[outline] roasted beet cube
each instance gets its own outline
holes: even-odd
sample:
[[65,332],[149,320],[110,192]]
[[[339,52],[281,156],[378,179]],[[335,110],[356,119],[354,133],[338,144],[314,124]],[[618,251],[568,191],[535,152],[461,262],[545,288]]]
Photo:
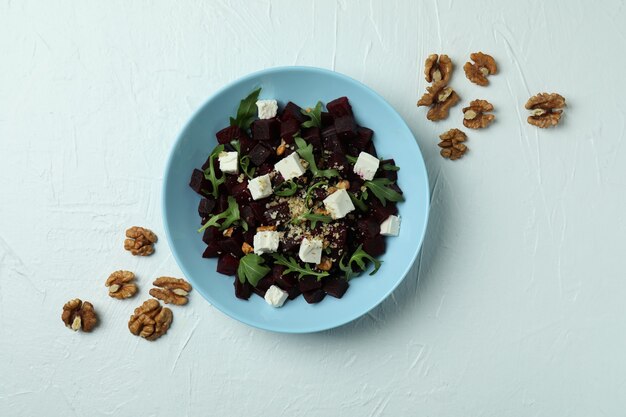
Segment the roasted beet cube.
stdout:
[[333,224],[331,231],[328,237],[328,239],[332,247],[341,248],[345,246],[347,242],[348,232],[348,228],[345,222],[338,221]]
[[203,171],[194,168],[190,181],[189,186],[197,193],[201,195],[206,195],[206,190],[210,189],[210,184],[208,180],[205,179]]
[[239,258],[243,255],[242,248],[243,238],[243,234],[240,229],[236,229],[230,237],[226,237],[218,242],[218,245],[222,253],[228,253],[233,255]]
[[249,153],[249,157],[252,164],[258,167],[264,163],[274,152],[267,146],[262,143],[257,143],[251,150]]
[[394,182],[397,181],[397,171],[393,170],[387,170],[383,168],[386,166],[395,166],[395,162],[394,159],[381,160],[379,172],[381,172],[383,176]]
[[326,295],[326,294],[321,288],[319,289],[315,289],[307,292],[303,292],[303,295],[307,303],[311,304],[316,303],[318,303],[322,301]]
[[285,107],[280,117],[282,122],[292,119],[296,120],[300,124],[306,121],[308,119],[301,113],[301,107],[290,101]]
[[339,117],[348,115],[349,116],[353,116],[352,109],[350,104],[348,98],[344,96],[331,101],[326,105],[328,111],[335,119]]
[[279,139],[280,131],[280,124],[276,118],[270,119],[263,119],[255,120],[252,124],[252,135],[254,140],[261,141],[267,141]]
[[316,127],[311,128],[303,130],[303,138],[305,141],[313,146],[313,151],[315,155],[319,155],[321,152],[322,143],[321,138],[321,134],[320,129]]
[[203,198],[201,199],[199,204],[198,209],[199,216],[204,217],[208,217],[212,212],[215,207],[216,203],[214,199],[209,197],[210,198]]
[[282,251],[287,252],[297,252],[299,248],[301,241],[293,238],[285,237],[281,240],[280,246]]
[[220,232],[218,228],[214,226],[211,226],[204,230],[204,231],[202,239],[206,244],[220,240],[223,237],[222,232]]
[[234,284],[235,292],[236,297],[245,300],[249,299],[250,296],[252,292],[251,285],[245,279],[243,283],[242,283],[239,278],[240,277],[235,276]]
[[301,278],[298,282],[299,289],[304,293],[313,290],[318,289],[322,287],[322,281],[317,279],[316,277],[310,276],[306,276],[302,278]]
[[265,218],[264,214],[266,209],[266,206],[264,202],[256,201],[250,203],[250,205],[249,205],[253,212],[256,219],[259,224],[262,224]]
[[350,144],[352,145],[360,152],[365,150],[371,142],[373,136],[373,132],[371,129],[364,127],[358,127],[356,133],[358,134],[350,140]]
[[239,184],[237,175],[226,175],[224,185],[229,194],[232,194],[232,188]]
[[297,286],[294,286],[283,290],[285,290],[288,294],[288,299],[291,300],[292,300],[298,297],[302,293]]
[[352,169],[347,160],[344,154],[340,152],[336,152],[331,154],[327,160],[327,164],[328,168],[332,168],[337,169],[344,177],[347,173],[347,172],[352,170]]
[[243,240],[251,246],[253,246],[254,235],[256,234],[256,227],[251,224],[249,224],[249,230],[243,233]]
[[279,222],[283,223],[290,220],[290,211],[288,202],[284,202],[275,205],[266,209],[264,213],[264,224],[274,225]]
[[321,112],[321,122],[322,128],[329,127],[327,126],[332,126],[334,121],[333,116],[328,112]]
[[384,220],[391,215],[397,214],[397,208],[396,204],[388,201],[384,207],[377,198],[372,198],[369,202],[369,213],[376,221],[380,223]]
[[286,143],[290,144],[294,142],[293,138],[296,133],[300,130],[300,122],[295,119],[290,119],[281,123],[280,136]]
[[213,258],[218,257],[220,253],[220,249],[217,241],[211,241],[207,246],[202,256],[204,258]]
[[349,140],[357,136],[356,126],[355,122],[352,116],[345,115],[347,116],[336,117],[334,121],[335,130],[338,137],[343,140]]
[[364,151],[368,153],[373,156],[377,157],[377,151],[375,146],[373,142],[370,142],[366,147]]
[[380,235],[374,236],[376,237],[365,239],[363,242],[363,250],[370,255],[374,257],[380,256],[384,254],[386,249],[386,244],[384,236]]
[[255,176],[259,176],[267,174],[273,171],[274,169],[272,165],[267,162],[258,167],[258,168],[256,171]]
[[256,287],[259,290],[263,291],[263,293],[268,290],[270,286],[274,284],[274,283],[273,279],[271,275],[268,275],[259,280]]
[[332,136],[336,136],[337,133],[335,128],[333,124],[322,129],[321,130],[321,137],[324,139]]
[[364,180],[356,175],[354,176],[357,178],[350,178],[350,186],[349,191],[354,192],[360,192],[362,187],[364,183]]
[[256,143],[256,141],[252,139],[247,135],[245,133],[239,138],[241,152],[244,154],[248,154],[252,148],[253,148]]
[[245,205],[241,207],[240,208],[240,217],[248,224],[250,228],[254,228],[256,225],[256,219],[253,211],[251,207],[246,205]]
[[237,126],[229,126],[217,132],[216,136],[218,143],[223,144],[227,144],[234,140],[238,140],[241,136],[246,134]]
[[221,193],[223,194],[220,194],[217,200],[216,208],[214,212],[217,213],[221,213],[227,209],[228,207],[228,197],[226,193]]
[[327,279],[326,279],[324,283],[322,288],[326,294],[330,295],[336,298],[342,298],[349,286],[348,280],[342,278],[332,277]]
[[380,224],[371,217],[361,218],[361,219],[357,220],[356,227],[356,232],[360,238],[364,239],[376,237],[380,232]]
[[284,271],[285,271],[286,267],[282,265],[280,265],[276,264],[272,266],[271,273],[272,280],[275,281],[282,276]]
[[247,204],[252,201],[252,197],[250,192],[248,188],[248,182],[249,181],[245,180],[240,183],[238,182],[231,188],[230,192],[237,202],[238,204],[242,205]]
[[235,275],[239,265],[239,259],[236,257],[228,253],[223,253],[225,254],[220,255],[218,259],[217,266],[217,272],[226,275]]
[[331,135],[329,136],[323,137],[322,142],[323,150],[332,154],[339,153],[343,156],[346,150],[344,143],[339,139],[337,135]]

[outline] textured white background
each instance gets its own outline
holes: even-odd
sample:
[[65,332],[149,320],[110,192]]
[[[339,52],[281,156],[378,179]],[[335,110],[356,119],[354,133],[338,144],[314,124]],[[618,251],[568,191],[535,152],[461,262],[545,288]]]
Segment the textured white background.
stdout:
[[[67,416],[307,415],[364,416],[616,416],[625,414],[626,366],[624,236],[626,231],[625,88],[626,10],[623,2],[536,1],[532,2],[294,1],[0,1],[0,395],[0,416],[62,415]],[[425,156],[432,190],[431,222],[420,260],[394,295],[366,317],[336,330],[310,335],[282,335],[251,329],[222,315],[195,293],[187,307],[174,309],[175,321],[168,335],[154,344],[130,335],[125,325],[131,310],[145,297],[154,276],[181,274],[168,250],[160,214],[162,176],[167,153],[182,125],[213,90],[249,72],[271,66],[295,64],[332,68],[365,82],[385,97],[409,123]],[[436,135],[462,122],[459,104],[448,121],[431,124],[414,104],[426,85],[421,75],[423,59],[431,52],[447,52],[457,65],[452,84],[464,101],[483,97],[496,105],[496,123],[484,131],[469,132],[469,154],[459,162],[444,161],[438,154]],[[563,93],[569,104],[563,125],[542,132],[526,123],[523,104],[530,95],[543,91]],[[76,334],[64,328],[59,317],[63,303],[74,296],[94,302],[102,322],[93,334]],[[123,229],[134,224],[149,226],[161,236],[155,256],[137,259],[122,251]],[[471,51],[491,52],[502,70],[485,89],[469,83],[460,69]],[[110,300],[102,283],[110,272],[122,268],[138,273],[142,294],[132,301]]]

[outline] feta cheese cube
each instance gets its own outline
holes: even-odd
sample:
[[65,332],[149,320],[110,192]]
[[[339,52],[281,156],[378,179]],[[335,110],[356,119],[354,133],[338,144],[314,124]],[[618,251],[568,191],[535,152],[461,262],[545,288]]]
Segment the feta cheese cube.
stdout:
[[254,200],[262,199],[271,195],[273,191],[271,181],[269,174],[267,174],[251,179],[248,184],[248,188]]
[[278,106],[276,100],[259,100],[255,103],[258,109],[258,117],[261,119],[270,119],[277,116],[277,112]]
[[329,196],[324,199],[323,202],[325,207],[329,212],[333,219],[339,219],[344,217],[351,211],[355,210],[355,208],[350,197],[348,193],[345,189],[339,189],[333,193]]
[[279,232],[273,231],[260,231],[255,234],[253,239],[254,253],[258,255],[275,252],[278,248],[279,244]]
[[375,175],[380,163],[379,159],[366,152],[360,152],[360,153],[354,166],[353,171],[358,175],[365,180],[372,180]]
[[398,236],[400,227],[401,220],[399,216],[391,215],[387,219],[382,222],[380,226],[380,234],[386,236]]
[[301,243],[299,251],[299,257],[303,262],[319,264],[321,262],[323,242],[318,239],[312,239],[304,238]]
[[220,170],[226,174],[238,174],[238,152],[221,152],[218,156]]
[[293,153],[277,162],[275,165],[275,170],[279,171],[283,178],[287,180],[303,175],[306,171],[301,162],[299,156],[297,152],[293,152]]
[[273,307],[278,308],[282,306],[288,297],[288,292],[284,291],[275,285],[271,285],[265,294],[264,298],[267,303]]

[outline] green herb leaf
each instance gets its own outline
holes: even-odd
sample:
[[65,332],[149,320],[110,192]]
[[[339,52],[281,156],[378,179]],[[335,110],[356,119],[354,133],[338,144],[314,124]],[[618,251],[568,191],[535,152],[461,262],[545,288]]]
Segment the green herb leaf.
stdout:
[[260,87],[249,94],[247,97],[240,101],[240,104],[237,113],[236,118],[230,118],[230,124],[231,126],[235,125],[239,127],[244,130],[248,130],[251,124],[254,120],[257,114],[256,101],[258,100],[261,89]]
[[218,145],[209,156],[210,160],[209,166],[204,172],[205,179],[207,179],[211,184],[211,189],[210,193],[214,199],[219,196],[218,186],[225,182],[225,176],[223,175],[219,178],[217,178],[215,168],[215,161],[218,157],[220,153],[224,151],[224,145]]
[[323,105],[321,101],[318,101],[314,108],[310,109],[302,109],[301,112],[304,115],[311,119],[302,123],[302,127],[306,128],[315,127],[321,128],[321,114]]
[[[364,271],[367,267],[366,261],[370,261],[374,264],[374,268],[369,275],[374,275],[379,269],[381,267],[382,261],[379,261],[368,254],[362,249],[362,245],[359,245],[355,252],[354,252],[345,265],[344,263],[345,253],[341,258],[339,263],[339,267],[345,274],[346,279],[350,279]],[[354,262],[359,269],[355,271],[353,267]]]
[[314,156],[313,152],[313,148],[312,144],[307,144],[305,140],[300,137],[295,136],[294,139],[297,146],[298,147],[297,152],[309,165],[309,168],[315,177],[324,177],[329,178],[339,176],[339,172],[335,169],[331,169],[321,170],[317,167]]
[[263,264],[266,261],[260,256],[253,253],[249,253],[240,259],[237,271],[237,275],[241,283],[245,283],[246,279],[253,287],[256,287],[259,281],[270,272],[271,268]]
[[285,181],[275,188],[274,189],[274,194],[283,197],[287,197],[292,196],[296,193],[298,189],[298,186],[294,181],[290,180],[289,181]]
[[[199,232],[203,231],[209,227],[214,226],[219,226],[219,230],[224,230],[232,225],[237,221],[240,220],[240,214],[238,205],[234,197],[230,196],[228,198],[228,206],[226,210],[221,213],[212,216],[198,231]],[[223,220],[221,224],[218,221]]]
[[391,163],[387,163],[382,165],[382,169],[386,171],[399,171],[400,169],[401,168]]
[[317,278],[318,280],[324,277],[329,275],[329,273],[325,271],[320,272],[314,271],[307,263],[303,266],[301,265],[292,257],[287,258],[281,254],[273,253],[272,256],[274,259],[274,263],[280,265],[284,266],[287,268],[282,274],[294,273],[298,273],[298,278],[302,278],[305,276],[312,276]]
[[388,186],[393,183],[392,181],[387,178],[376,178],[370,181],[365,181],[364,185],[373,192],[373,193],[381,202],[385,207],[387,202],[388,201],[396,202],[400,201],[404,201],[404,196]]
[[352,164],[355,164],[357,162],[358,158],[350,155],[345,155],[347,160]]
[[360,197],[356,197],[355,193],[349,192],[348,193],[355,207],[364,212],[368,211],[367,205],[366,204],[364,200],[368,198],[367,192],[363,192]]
[[324,185],[328,184],[328,182],[325,178],[309,186],[305,195],[305,205],[308,207],[310,203],[310,199],[312,196],[312,191]]
[[248,178],[252,179],[254,176],[256,169],[256,167],[252,166],[250,166],[250,159],[248,155],[244,155],[243,157],[242,155],[239,162],[242,169],[242,170]]
[[332,221],[332,217],[330,216],[318,214],[307,212],[302,215],[303,218],[311,223],[311,227],[315,229],[317,222],[321,222],[325,224],[327,224],[331,222]]

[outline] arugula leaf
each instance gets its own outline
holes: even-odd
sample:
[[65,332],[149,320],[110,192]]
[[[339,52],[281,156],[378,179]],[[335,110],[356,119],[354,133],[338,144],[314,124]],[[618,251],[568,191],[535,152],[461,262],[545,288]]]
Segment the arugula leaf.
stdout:
[[256,169],[254,166],[250,167],[250,159],[248,155],[244,155],[243,157],[242,155],[239,162],[242,169],[242,170],[248,178],[252,179],[254,176]]
[[238,108],[237,113],[235,118],[230,117],[230,126],[238,126],[244,130],[248,130],[250,126],[257,114],[256,102],[262,89],[260,87],[249,94],[247,97],[240,101],[240,104]]
[[298,273],[298,278],[302,278],[305,276],[312,276],[317,278],[318,280],[324,277],[329,275],[329,273],[325,271],[319,272],[315,271],[307,264],[302,266],[292,257],[287,258],[281,254],[273,253],[272,256],[274,259],[274,263],[280,265],[287,267],[283,274],[294,273]]
[[209,166],[204,172],[205,179],[207,179],[211,184],[212,189],[210,193],[213,198],[217,198],[219,194],[218,188],[221,184],[225,182],[225,176],[223,175],[219,178],[217,178],[214,163],[215,165],[215,160],[224,149],[224,145],[218,145],[209,156],[210,160]]
[[362,192],[360,197],[356,197],[356,196],[353,192],[348,192],[349,195],[355,207],[364,212],[368,210],[367,206],[364,200],[366,200],[368,197],[367,191],[363,191],[365,192]]
[[303,214],[299,216],[292,220],[292,222],[298,224],[305,221],[310,221],[312,229],[316,227],[317,222],[321,222],[325,224],[332,222],[332,217],[330,216],[312,213],[308,211]]
[[357,162],[358,158],[350,155],[345,155],[347,160],[352,164],[355,164]]
[[319,100],[313,109],[302,109],[301,112],[304,115],[311,119],[302,123],[302,127],[306,128],[315,127],[321,128],[321,122],[322,102]]
[[[362,245],[359,245],[355,252],[354,252],[345,265],[344,263],[345,253],[342,257],[339,262],[339,267],[345,274],[346,279],[348,280],[364,271],[367,266],[365,260],[373,262],[374,268],[369,275],[374,275],[379,269],[381,267],[382,261],[379,261],[368,254],[362,249]],[[353,262],[360,269],[356,271],[353,268]]]
[[382,169],[386,171],[399,171],[400,169],[401,168],[391,163],[387,163],[382,165]]
[[293,195],[297,192],[298,188],[298,186],[294,181],[290,180],[289,181],[285,181],[275,188],[274,189],[274,194],[283,197],[288,197]]
[[[237,221],[240,220],[240,216],[239,207],[234,197],[230,196],[228,198],[228,207],[221,213],[212,216],[198,231],[199,232],[203,231],[209,227],[214,226],[219,226],[219,230],[224,230],[229,227]],[[223,219],[221,226],[218,222]]]
[[240,259],[237,271],[237,275],[241,283],[245,283],[246,279],[253,287],[256,287],[259,281],[270,272],[271,268],[263,264],[266,261],[260,256],[253,253],[249,253]]
[[397,202],[400,201],[404,201],[404,196],[393,189],[387,186],[393,182],[387,178],[376,178],[370,181],[365,181],[364,185],[373,192],[375,196],[379,199],[384,206],[386,206],[387,201]]
[[310,201],[311,196],[312,198],[312,191],[316,189],[321,187],[321,186],[326,184],[329,182],[325,179],[323,179],[309,186],[305,195],[305,204],[308,208]]
[[307,144],[305,140],[300,137],[295,136],[294,139],[297,146],[298,147],[297,152],[309,165],[309,168],[315,177],[324,177],[329,178],[339,176],[339,172],[335,169],[331,169],[321,170],[317,167],[313,153],[313,148],[312,144]]

